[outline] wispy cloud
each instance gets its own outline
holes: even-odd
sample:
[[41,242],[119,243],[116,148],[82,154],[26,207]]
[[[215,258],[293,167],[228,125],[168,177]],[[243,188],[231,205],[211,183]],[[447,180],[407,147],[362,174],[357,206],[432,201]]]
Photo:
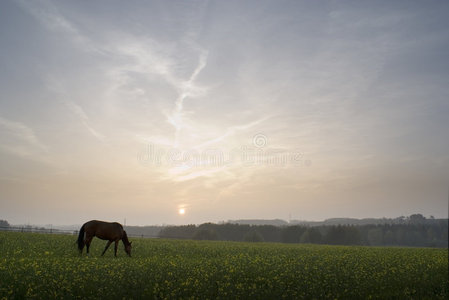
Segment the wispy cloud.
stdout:
[[75,25],[71,22],[62,14],[60,12],[55,5],[48,1],[42,0],[38,1],[27,1],[19,0],[17,3],[26,11],[31,15],[46,28],[50,31],[60,33],[66,36],[71,41],[85,51],[98,53],[101,54],[106,54],[103,50],[95,45],[88,37],[80,32]]
[[77,116],[78,116],[80,120],[83,125],[88,131],[91,134],[100,141],[103,142],[105,141],[105,136],[93,128],[89,123],[89,118],[81,106],[72,101],[64,99],[63,102],[69,110]]
[[202,94],[205,91],[197,85],[195,81],[198,76],[202,70],[207,66],[207,60],[208,52],[203,50],[200,54],[198,64],[187,81],[181,81],[177,83],[175,87],[178,91],[178,98],[176,99],[175,106],[173,110],[167,117],[167,121],[175,128],[174,147],[178,147],[179,143],[179,136],[180,132],[185,125],[184,123],[185,114],[183,111],[184,105],[184,101],[189,97],[194,97]]
[[105,143],[105,136],[99,132],[90,125],[90,120],[84,109],[79,105],[70,99],[61,82],[57,80],[51,76],[47,76],[46,81],[46,86],[48,90],[54,92],[59,96],[58,100],[62,102],[73,114],[77,116],[81,123],[87,130],[90,134],[100,141]]
[[205,170],[197,169],[191,170],[191,166],[182,166],[177,168],[173,168],[169,170],[169,175],[170,173],[169,179],[178,182],[186,181],[202,177],[211,177],[216,173],[223,172],[226,168],[226,166],[222,166],[222,167]]
[[46,154],[49,152],[47,146],[39,140],[32,128],[28,126],[23,123],[6,119],[7,118],[0,117],[0,134],[2,142],[1,141],[0,147],[4,150],[12,154],[24,157],[38,157],[40,156],[35,154]]
[[[110,98],[122,102],[123,95],[138,99],[146,98],[145,93],[145,87],[139,88],[138,79],[136,79],[136,74],[140,75],[150,82],[156,78],[156,80],[163,80],[178,95],[174,100],[173,108],[169,111],[168,110],[158,111],[164,115],[167,122],[174,128],[174,134],[172,146],[179,147],[179,139],[181,131],[189,128],[189,121],[188,116],[194,111],[185,111],[185,99],[203,96],[208,91],[209,87],[198,83],[198,77],[207,65],[208,55],[208,51],[196,45],[191,45],[192,51],[197,53],[197,62],[195,67],[186,79],[179,70],[187,68],[178,58],[171,54],[174,50],[170,47],[148,38],[142,40],[130,35],[122,38],[127,41],[119,45],[109,45],[108,51],[120,58],[122,62],[111,67],[107,72],[111,82],[111,87],[108,93]],[[190,129],[195,132],[195,127]],[[190,59],[185,59],[190,62]]]
[[270,116],[267,116],[246,124],[234,126],[232,126],[226,129],[225,133],[220,136],[217,137],[204,142],[194,147],[196,149],[200,149],[213,144],[220,142],[233,135],[239,131],[243,131],[252,128],[270,118]]

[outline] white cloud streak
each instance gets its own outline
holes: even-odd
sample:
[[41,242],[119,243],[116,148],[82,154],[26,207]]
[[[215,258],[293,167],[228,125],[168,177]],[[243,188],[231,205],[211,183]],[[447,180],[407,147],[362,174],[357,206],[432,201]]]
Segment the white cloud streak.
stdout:
[[187,81],[183,82],[179,82],[176,87],[179,94],[177,100],[176,98],[175,107],[171,114],[167,115],[167,121],[172,124],[175,129],[174,147],[179,147],[179,135],[182,129],[185,126],[184,121],[185,115],[183,111],[185,99],[189,97],[194,97],[203,93],[204,89],[199,88],[195,83],[196,79],[202,70],[207,66],[207,61],[208,51],[202,51],[200,55],[198,64]]
[[104,143],[106,139],[104,135],[100,133],[90,125],[90,120],[87,114],[83,108],[79,105],[73,101],[68,99],[69,96],[61,82],[50,76],[47,76],[46,81],[46,85],[47,89],[55,93],[59,96],[58,100],[59,100],[76,116],[77,116],[81,123],[87,130],[88,132],[98,140]]
[[69,100],[63,99],[63,102],[69,110],[79,118],[83,126],[87,129],[89,133],[100,141],[105,143],[105,136],[93,128],[89,123],[89,118],[81,106],[80,106],[74,102]]
[[6,119],[7,118],[0,117],[0,134],[2,142],[0,146],[2,149],[12,154],[24,157],[30,157],[34,156],[38,153],[42,154],[42,153],[46,154],[49,152],[47,146],[39,140],[35,133],[33,129],[23,123]]

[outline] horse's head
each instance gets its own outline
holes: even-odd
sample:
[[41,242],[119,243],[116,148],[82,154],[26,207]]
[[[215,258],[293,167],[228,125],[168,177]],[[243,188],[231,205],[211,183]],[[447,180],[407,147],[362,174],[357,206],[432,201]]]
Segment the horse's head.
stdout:
[[125,245],[125,250],[129,257],[130,256],[131,258],[131,253],[132,245],[131,247],[132,242],[128,243],[130,244]]

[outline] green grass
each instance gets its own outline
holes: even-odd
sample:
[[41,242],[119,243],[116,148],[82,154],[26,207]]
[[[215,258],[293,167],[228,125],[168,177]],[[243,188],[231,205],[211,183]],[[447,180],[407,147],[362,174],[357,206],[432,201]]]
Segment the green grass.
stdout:
[[245,298],[259,299],[336,298],[448,298],[448,249],[402,248],[386,248],[312,245],[258,244],[227,242],[188,241],[133,238],[133,257],[127,257],[121,243],[117,258],[113,258],[113,244],[104,257],[99,257],[106,242],[95,238],[92,243],[90,257],[80,257],[74,244],[76,237],[72,236],[0,232],[0,299],[51,299],[55,298],[80,299],[107,299],[200,298],[222,299]]

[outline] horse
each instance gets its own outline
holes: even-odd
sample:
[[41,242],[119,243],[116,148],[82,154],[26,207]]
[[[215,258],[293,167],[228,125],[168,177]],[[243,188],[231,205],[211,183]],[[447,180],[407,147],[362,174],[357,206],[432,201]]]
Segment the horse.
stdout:
[[82,225],[80,229],[77,241],[78,247],[80,254],[82,254],[84,246],[86,246],[87,255],[89,255],[89,248],[92,240],[94,236],[95,236],[103,240],[108,240],[105,248],[101,255],[102,257],[112,242],[115,242],[115,247],[114,252],[115,258],[117,255],[117,249],[119,241],[122,240],[125,248],[125,252],[131,257],[131,242],[129,242],[126,232],[121,224],[114,222],[113,223],[95,220],[92,220]]

